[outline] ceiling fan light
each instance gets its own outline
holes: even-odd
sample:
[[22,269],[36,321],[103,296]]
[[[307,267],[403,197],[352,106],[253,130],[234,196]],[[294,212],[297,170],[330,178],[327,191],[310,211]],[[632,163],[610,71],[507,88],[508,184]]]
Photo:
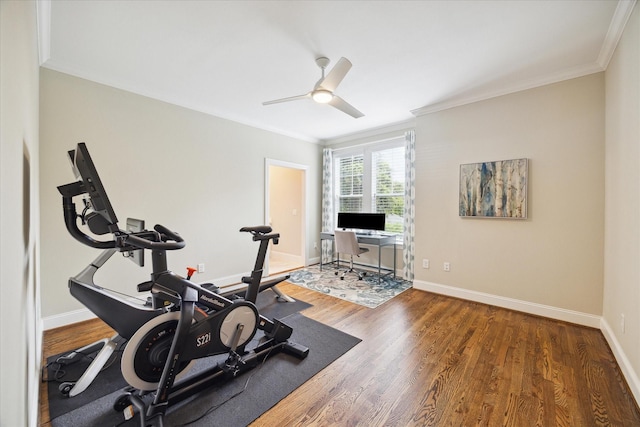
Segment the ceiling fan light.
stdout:
[[333,94],[329,91],[322,89],[318,90],[315,90],[312,95],[312,99],[317,102],[325,104],[331,101],[333,97]]

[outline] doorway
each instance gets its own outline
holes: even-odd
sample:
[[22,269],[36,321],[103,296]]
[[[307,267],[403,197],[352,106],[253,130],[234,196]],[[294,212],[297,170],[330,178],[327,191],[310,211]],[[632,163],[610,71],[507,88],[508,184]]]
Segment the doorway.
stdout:
[[279,244],[270,246],[265,271],[267,275],[275,274],[306,266],[306,192],[307,166],[289,163],[266,158],[265,201],[265,222],[271,226],[275,232],[280,234]]

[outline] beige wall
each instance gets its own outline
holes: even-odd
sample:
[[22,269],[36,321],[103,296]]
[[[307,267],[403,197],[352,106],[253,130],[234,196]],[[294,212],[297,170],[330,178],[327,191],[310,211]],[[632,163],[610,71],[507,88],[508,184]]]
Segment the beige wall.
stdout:
[[[41,224],[43,237],[41,265],[42,269],[43,317],[47,318],[81,309],[81,304],[71,297],[67,289],[67,279],[90,262],[100,252],[74,241],[64,228],[60,197],[55,187],[73,180],[65,152],[81,141],[86,142],[123,228],[126,217],[146,219],[148,229],[159,223],[180,232],[187,242],[186,249],[169,253],[169,268],[183,275],[187,266],[204,263],[206,271],[193,277],[197,281],[236,282],[253,267],[258,246],[249,235],[237,232],[242,226],[264,224],[265,158],[309,166],[309,185],[307,234],[318,235],[320,226],[319,190],[321,181],[321,147],[158,101],[46,69],[41,70],[41,149],[42,207]],[[116,255],[96,276],[97,283],[131,294],[138,282],[148,280],[149,269],[138,267]],[[306,249],[313,254],[313,247]]]
[[[640,9],[637,4],[606,72],[606,103],[605,202],[604,305],[603,312],[604,328],[610,343],[631,385],[637,400],[640,400],[640,189]],[[621,315],[625,316],[625,329],[621,324]]]
[[[600,73],[418,117],[416,129],[416,286],[443,285],[473,293],[479,293],[593,315],[601,315],[603,290],[604,196],[604,75]],[[509,159],[529,158],[528,220],[462,218],[458,217],[459,164]],[[430,259],[430,269],[422,269],[422,259]],[[443,262],[451,262],[451,272],[443,271]]]
[[0,260],[0,426],[36,426],[38,419],[38,395],[42,335],[40,325],[38,266],[39,213],[38,190],[39,159],[38,146],[38,54],[36,22],[36,3],[31,1],[1,1],[0,6],[0,161],[0,233],[1,237]]

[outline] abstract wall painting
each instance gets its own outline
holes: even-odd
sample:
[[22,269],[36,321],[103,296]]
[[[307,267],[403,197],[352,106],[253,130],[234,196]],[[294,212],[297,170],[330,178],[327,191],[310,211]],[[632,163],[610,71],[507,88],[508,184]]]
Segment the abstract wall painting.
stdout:
[[459,214],[462,217],[504,218],[519,219],[527,219],[527,191],[528,159],[515,159],[508,160],[460,165]]

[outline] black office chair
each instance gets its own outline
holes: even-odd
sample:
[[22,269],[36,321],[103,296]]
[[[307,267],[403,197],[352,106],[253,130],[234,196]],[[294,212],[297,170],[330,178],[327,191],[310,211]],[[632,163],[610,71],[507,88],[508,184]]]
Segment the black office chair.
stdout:
[[[350,267],[343,272],[340,278],[342,281],[347,273],[354,273],[358,275],[359,280],[362,280],[366,272],[362,271],[358,271],[353,268],[353,257],[358,256],[369,251],[369,249],[360,247],[358,243],[356,235],[354,231],[335,230],[335,239],[336,251],[338,254],[338,261],[341,253],[350,255]],[[339,269],[334,274],[339,275]]]

